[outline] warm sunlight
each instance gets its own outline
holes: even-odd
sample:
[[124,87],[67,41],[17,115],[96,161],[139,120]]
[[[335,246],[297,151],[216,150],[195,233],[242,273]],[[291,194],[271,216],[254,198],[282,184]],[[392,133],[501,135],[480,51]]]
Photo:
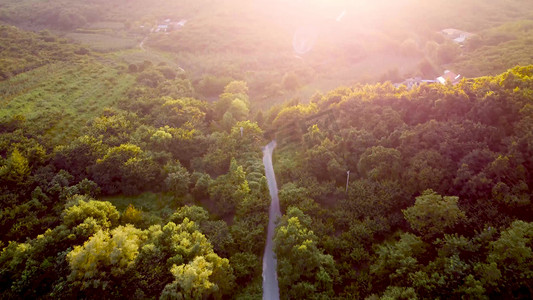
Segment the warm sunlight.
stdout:
[[533,37],[533,0],[46,0],[0,0],[0,299],[226,299],[245,300],[332,299],[533,299]]

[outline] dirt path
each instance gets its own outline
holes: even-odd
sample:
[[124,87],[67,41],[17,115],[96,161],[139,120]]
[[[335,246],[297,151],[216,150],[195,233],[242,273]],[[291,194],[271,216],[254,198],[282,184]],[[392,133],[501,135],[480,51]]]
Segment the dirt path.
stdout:
[[147,35],[145,38],[144,36],[144,39],[140,42],[139,47],[141,50],[146,51],[145,47],[144,49],[144,44],[148,37]]

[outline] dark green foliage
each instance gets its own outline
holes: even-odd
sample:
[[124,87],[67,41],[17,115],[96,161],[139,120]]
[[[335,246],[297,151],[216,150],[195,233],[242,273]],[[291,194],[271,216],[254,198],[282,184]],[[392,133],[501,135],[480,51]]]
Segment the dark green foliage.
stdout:
[[[318,237],[317,248],[332,256],[340,275],[334,286],[335,293],[347,297],[366,297],[370,295],[397,298],[456,298],[523,298],[532,294],[526,269],[515,270],[522,278],[513,277],[516,284],[504,283],[503,272],[527,263],[519,263],[512,251],[520,244],[525,246],[516,251],[526,258],[531,247],[522,233],[531,221],[531,171],[529,142],[531,89],[531,67],[517,67],[499,76],[472,79],[455,86],[425,85],[410,91],[393,88],[387,84],[335,90],[306,106],[286,108],[279,111],[272,122],[282,135],[284,123],[292,119],[303,123],[302,113],[307,112],[314,123],[306,131],[292,132],[291,141],[280,149],[277,174],[284,184],[279,192],[282,208],[293,205],[310,215],[313,221],[308,225]],[[346,170],[351,170],[346,193],[346,176]],[[516,245],[506,240],[515,234]],[[509,252],[495,254],[506,246]],[[281,264],[278,272],[287,272]],[[336,118],[328,121],[328,114]],[[301,153],[305,153],[305,161],[301,159]]]
[[107,147],[101,140],[91,136],[82,136],[73,141],[68,146],[59,146],[54,149],[53,163],[57,168],[66,170],[76,178],[80,180],[88,176],[89,167],[96,163],[97,159],[103,156]]
[[236,159],[232,159],[229,172],[227,175],[222,175],[212,182],[209,188],[210,197],[215,201],[218,213],[222,216],[233,212],[240,203],[246,201],[246,197],[249,197],[250,191],[242,166],[237,165]]
[[91,176],[99,185],[104,193],[109,194],[114,194],[121,192],[127,195],[137,194],[141,191],[150,187],[156,191],[161,181],[162,173],[157,164],[144,152],[138,146],[131,144],[123,144],[117,147],[109,148],[107,152],[103,157],[98,159],[91,169]]

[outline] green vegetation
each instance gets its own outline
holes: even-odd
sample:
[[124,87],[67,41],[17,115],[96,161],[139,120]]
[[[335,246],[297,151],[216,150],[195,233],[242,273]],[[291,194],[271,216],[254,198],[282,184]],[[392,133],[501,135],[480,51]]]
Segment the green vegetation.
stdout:
[[495,75],[505,71],[509,66],[516,65],[528,65],[533,63],[533,56],[527,51],[522,51],[533,44],[533,39],[530,34],[533,29],[533,19],[519,21],[506,23],[502,25],[484,30],[467,42],[463,57],[459,58],[457,62],[453,64],[454,68],[461,72],[467,76],[479,76],[480,74]]
[[[199,95],[213,99],[220,93],[222,87],[233,79],[247,81],[253,100],[253,109],[268,109],[271,105],[292,98],[309,99],[317,90],[325,91],[357,82],[372,83],[383,81],[401,82],[406,78],[420,76],[427,79],[434,79],[447,69],[469,77],[498,74],[518,64],[527,65],[533,62],[528,50],[531,45],[529,30],[533,3],[520,0],[509,0],[487,3],[481,0],[461,1],[439,1],[428,3],[412,0],[356,3],[346,0],[337,0],[327,4],[321,0],[272,2],[262,0],[248,3],[238,0],[215,2],[204,0],[191,2],[183,0],[165,1],[123,0],[101,1],[58,0],[45,4],[35,0],[4,0],[0,10],[0,21],[35,30],[48,29],[70,40],[78,42],[95,51],[108,52],[119,50],[134,50],[136,56],[149,52],[147,60],[160,61],[163,55],[167,64],[179,66],[186,70]],[[440,31],[447,28],[455,28],[473,34],[460,44],[456,44]],[[301,53],[294,47],[300,43],[310,43],[310,49]],[[170,32],[155,32],[158,25],[170,25]],[[339,22],[335,20],[343,10],[346,14]],[[183,27],[171,23],[187,21]],[[138,49],[142,41],[145,50]]]
[[[0,0],[0,21],[10,25],[0,25],[0,299],[86,298],[187,299],[261,299],[262,261],[267,229],[270,198],[260,149],[274,138],[278,143],[273,157],[282,214],[273,237],[281,299],[528,299],[533,297],[533,63],[531,55],[532,3],[525,1],[437,1],[433,3],[408,0],[358,5],[351,1],[310,1],[303,6],[299,1],[157,1]],[[447,67],[468,77],[455,84],[428,83],[410,88],[390,84],[414,76],[433,78]],[[440,32],[444,28],[457,28],[473,34],[459,44]],[[164,33],[156,25],[176,23],[179,19],[188,21]],[[334,21],[341,11],[347,11],[343,20]]]
[[[276,235],[281,296],[291,298],[301,298],[305,295],[323,293],[330,283],[334,287],[328,298],[334,294],[342,298],[462,298],[526,298],[531,297],[530,266],[522,257],[530,257],[533,245],[527,227],[532,225],[531,187],[533,183],[531,175],[531,97],[533,66],[515,68],[495,77],[484,77],[462,81],[459,85],[426,85],[410,90],[392,87],[389,83],[338,89],[314,99],[307,105],[288,104],[276,111],[272,129],[281,128],[278,132],[282,147],[277,153],[277,175],[281,185],[280,198],[284,215]],[[315,255],[318,261],[328,261],[320,255],[332,255],[336,276],[324,266],[311,264]],[[306,267],[295,267],[299,262],[298,253],[305,251],[317,252],[306,256]],[[351,170],[346,192],[346,170]],[[522,275],[503,275],[516,272]]]

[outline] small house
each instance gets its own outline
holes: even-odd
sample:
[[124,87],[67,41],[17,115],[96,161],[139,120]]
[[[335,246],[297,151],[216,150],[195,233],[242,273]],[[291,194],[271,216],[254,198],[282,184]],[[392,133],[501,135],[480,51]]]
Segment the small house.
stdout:
[[166,24],[162,24],[158,25],[155,31],[156,32],[167,32],[169,28],[170,27]]
[[437,78],[436,81],[442,84],[447,84],[445,83],[450,82],[455,85],[456,84],[460,81],[461,77],[461,75],[460,74],[456,74],[453,72],[449,70],[445,70],[443,75]]
[[464,31],[452,28],[448,28],[441,31],[442,34],[449,39],[458,44],[464,44],[465,41],[474,35],[474,34]]

